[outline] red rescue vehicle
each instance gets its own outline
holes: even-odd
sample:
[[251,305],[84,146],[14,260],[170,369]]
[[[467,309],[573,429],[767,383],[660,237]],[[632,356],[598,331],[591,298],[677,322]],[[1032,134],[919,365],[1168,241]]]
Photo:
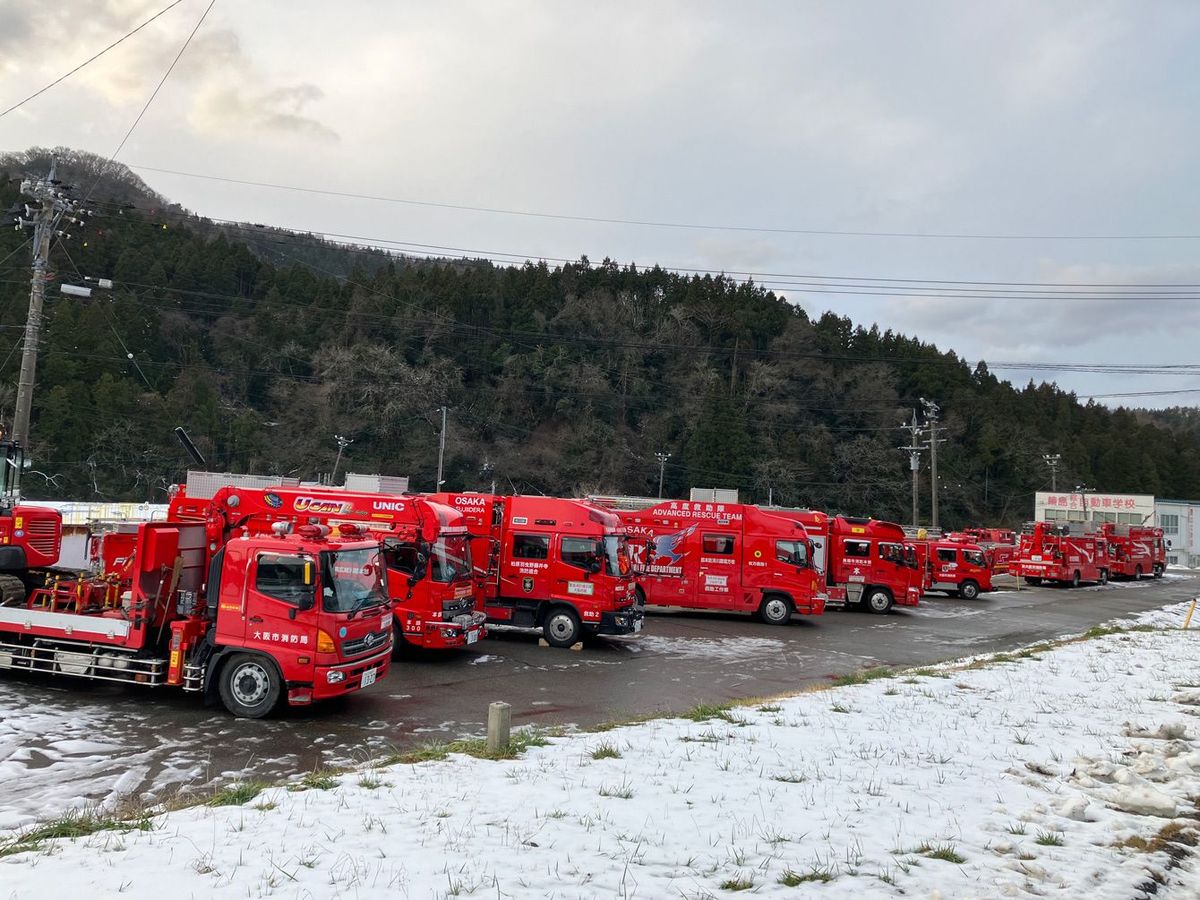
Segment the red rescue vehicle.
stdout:
[[58,562],[61,550],[62,520],[58,510],[19,503],[19,483],[25,457],[19,445],[3,439],[0,443],[0,479],[3,493],[0,497],[0,605],[22,602],[31,589],[43,582],[46,571]]
[[320,526],[305,526],[292,535],[246,536],[226,542],[210,542],[202,522],[168,521],[147,522],[105,534],[95,546],[96,574],[52,578],[22,601],[0,604],[0,669],[67,675],[98,681],[175,686],[221,702],[236,716],[259,718],[281,703],[303,705],[357,691],[387,674],[391,651],[391,613],[383,587],[380,543],[361,532],[332,539]]
[[1110,560],[1110,576],[1114,578],[1125,578],[1140,579],[1144,577],[1161,578],[1166,568],[1166,545],[1162,528],[1103,523],[1101,527],[1108,544]]
[[925,562],[926,574],[925,591],[934,590],[969,600],[977,599],[980,594],[992,591],[992,566],[985,552],[980,546],[968,541],[956,539],[954,535],[917,542],[918,558]]
[[[248,485],[229,484],[214,491],[211,497],[190,496],[186,485],[176,486],[170,502],[170,517],[206,521],[210,539],[219,541],[240,533],[268,533],[277,522],[326,524],[357,523],[384,541],[387,592],[393,603],[397,653],[407,644],[428,649],[453,649],[473,644],[486,635],[483,613],[476,610],[476,583],[466,519],[459,511],[421,496],[359,492],[330,487],[260,486],[258,476],[245,476]],[[189,473],[208,477],[192,479],[195,486],[219,477],[236,481],[239,475],[215,476],[209,473]]]
[[1102,533],[1087,530],[1088,526],[1080,524],[1056,525],[1039,521],[1033,527],[1032,532],[1021,536],[1020,543],[1010,566],[1010,572],[1034,585],[1049,582],[1075,587],[1086,582],[1105,584],[1112,573],[1107,541]]
[[945,535],[945,539],[960,541],[977,545],[983,550],[989,561],[993,574],[1001,574],[1007,572],[1018,543],[1017,535],[1014,531],[1007,529],[976,527]]
[[542,630],[545,640],[554,647],[570,647],[585,634],[623,635],[641,631],[643,614],[636,604],[636,584],[628,547],[626,530],[615,513],[584,501],[536,496],[503,496],[469,493],[441,493],[429,497],[463,512],[471,529],[474,559],[490,561],[483,575],[485,611],[489,623]]
[[889,612],[894,605],[917,606],[924,589],[924,568],[921,564],[916,546],[908,540],[902,527],[894,523],[871,519],[828,515],[811,511],[792,511],[787,514],[801,521],[814,545],[814,556],[818,570],[823,571],[830,604],[860,604],[872,612],[881,614]]
[[822,579],[813,567],[812,543],[802,524],[789,517],[748,504],[681,501],[663,501],[638,498],[593,498],[596,502],[616,510],[629,533],[634,569],[639,575],[638,597],[641,603],[656,606],[757,613],[766,624],[786,625],[794,613],[817,615],[823,613],[827,594]]

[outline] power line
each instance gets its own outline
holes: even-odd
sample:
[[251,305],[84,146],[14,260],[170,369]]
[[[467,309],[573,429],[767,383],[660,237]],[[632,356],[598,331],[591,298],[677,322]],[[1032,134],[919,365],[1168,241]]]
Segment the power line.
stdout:
[[54,87],[102,56],[137,33],[183,1],[184,0],[175,0],[173,2],[112,43],[52,82],[0,113],[0,119]]
[[510,216],[632,226],[713,231],[727,231],[825,236],[979,240],[1200,240],[1200,234],[1087,235],[1071,234],[1000,234],[847,230],[713,224],[620,218],[491,207],[340,191],[195,173],[135,164],[127,164],[133,169],[231,184],[378,202]]

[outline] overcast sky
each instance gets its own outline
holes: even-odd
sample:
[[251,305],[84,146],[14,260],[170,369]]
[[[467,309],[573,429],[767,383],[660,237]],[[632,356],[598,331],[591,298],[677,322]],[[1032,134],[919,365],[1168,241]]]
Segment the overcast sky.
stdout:
[[[443,203],[632,220],[813,230],[1011,235],[1200,235],[1200,2],[1136,2],[695,2],[496,2],[381,3],[376,0],[219,0],[118,159],[127,164]],[[140,170],[151,187],[204,215],[481,251],[800,275],[1022,282],[1200,283],[1200,240],[1009,240],[825,235],[588,223],[328,197],[232,185]],[[813,314],[828,309],[933,341],[974,361],[1196,364],[1200,301],[919,298],[810,293],[782,291]],[[209,1],[185,0],[160,19],[54,89],[0,120],[0,151],[62,144],[110,156]],[[168,0],[0,0],[0,110],[38,89],[167,5]],[[1049,376],[1082,394],[1200,388],[1197,376],[1120,376],[1059,372]],[[1193,404],[1199,393],[1125,400],[1145,405]],[[1029,373],[1002,370],[1020,383]]]

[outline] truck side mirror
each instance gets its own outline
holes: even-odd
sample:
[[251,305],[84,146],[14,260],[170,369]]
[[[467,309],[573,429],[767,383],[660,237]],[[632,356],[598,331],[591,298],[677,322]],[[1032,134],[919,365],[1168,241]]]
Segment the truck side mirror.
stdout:
[[428,571],[428,557],[426,553],[422,552],[417,553],[413,571],[408,580],[411,587],[424,578]]
[[311,610],[315,605],[315,594],[310,592],[303,595],[298,599],[296,606],[300,611],[304,611]]
[[602,565],[600,561],[596,559],[593,559],[588,562],[587,571],[592,574],[596,574],[600,573],[602,569]]

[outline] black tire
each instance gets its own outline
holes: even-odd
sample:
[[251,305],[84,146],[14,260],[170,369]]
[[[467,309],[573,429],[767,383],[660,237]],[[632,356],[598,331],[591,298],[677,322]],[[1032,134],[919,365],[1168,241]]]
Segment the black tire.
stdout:
[[1141,580],[1144,576],[1144,572],[1143,568],[1140,564],[1135,567],[1134,580]]
[[558,606],[551,609],[547,615],[542,627],[544,638],[551,646],[559,648],[568,648],[581,640],[582,630],[579,618],[573,609],[565,606]]
[[635,588],[635,604],[638,609],[644,611],[646,607],[646,596],[640,585]]
[[963,599],[970,601],[978,598],[981,592],[978,584],[973,580],[968,579],[961,583],[957,594]]
[[762,600],[758,609],[758,616],[764,623],[772,625],[785,625],[789,623],[794,610],[790,598],[780,594],[767,594]]
[[16,576],[4,574],[0,576],[0,606],[21,606],[27,597],[25,584]]
[[1152,577],[1156,579],[1161,579],[1164,574],[1164,570],[1162,566],[1156,564],[1153,569],[1153,573]]
[[1032,576],[1025,579],[1026,583],[1032,586],[1041,586],[1043,579],[1040,577]]
[[872,587],[865,592],[863,603],[866,609],[873,613],[882,615],[890,612],[894,604],[893,596],[887,589],[879,587]]
[[279,702],[282,691],[282,682],[275,664],[264,657],[253,654],[236,654],[227,660],[219,675],[219,690],[223,704],[229,712],[238,717],[247,718],[261,718],[272,712]]
[[1073,574],[1071,581],[1069,583],[1070,588],[1078,588],[1081,583],[1081,574],[1077,569]]
[[1109,580],[1109,573],[1107,569],[1101,569],[1100,571],[1099,584],[1103,586],[1107,584]]

